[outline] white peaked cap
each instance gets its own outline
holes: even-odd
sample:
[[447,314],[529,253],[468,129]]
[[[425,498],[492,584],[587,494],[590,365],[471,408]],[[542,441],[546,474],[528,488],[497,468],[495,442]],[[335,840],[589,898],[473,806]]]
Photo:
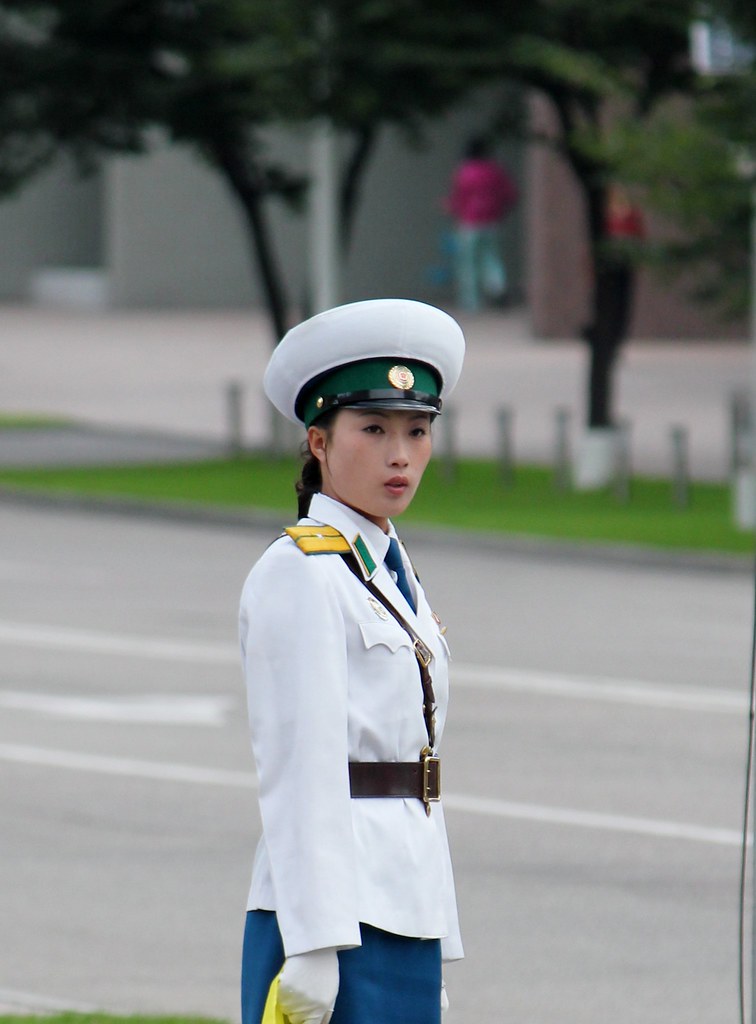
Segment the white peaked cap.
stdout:
[[464,336],[458,323],[445,312],[433,306],[416,300],[388,298],[361,301],[336,307],[320,313],[290,329],[274,350],[265,372],[263,383],[266,395],[283,415],[294,422],[304,422],[298,400],[310,383],[339,368],[371,359],[390,359],[399,363],[414,362],[428,365],[439,378],[438,398],[445,398],[452,391],[460,376],[465,350]]

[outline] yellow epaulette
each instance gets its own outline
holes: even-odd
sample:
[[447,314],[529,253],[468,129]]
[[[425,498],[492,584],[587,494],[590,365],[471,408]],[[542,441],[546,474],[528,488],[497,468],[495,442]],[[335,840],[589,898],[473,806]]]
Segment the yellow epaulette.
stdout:
[[317,554],[336,553],[343,554],[351,551],[350,544],[342,534],[332,526],[322,525],[313,525],[311,526],[297,526],[285,528],[284,533],[290,537],[301,551],[308,555]]

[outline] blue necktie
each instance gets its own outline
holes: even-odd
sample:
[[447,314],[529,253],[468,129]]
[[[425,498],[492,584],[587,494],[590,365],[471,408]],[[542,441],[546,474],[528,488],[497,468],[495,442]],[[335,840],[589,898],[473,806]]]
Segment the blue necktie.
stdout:
[[389,547],[385,559],[385,563],[388,569],[396,575],[396,582],[397,586],[414,612],[416,612],[416,608],[403,563],[398,542],[395,538],[391,538],[389,542]]

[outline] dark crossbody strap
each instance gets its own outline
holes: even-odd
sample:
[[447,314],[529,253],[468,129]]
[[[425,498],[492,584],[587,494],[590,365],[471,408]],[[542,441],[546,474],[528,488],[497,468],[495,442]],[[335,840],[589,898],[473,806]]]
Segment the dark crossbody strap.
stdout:
[[436,702],[429,667],[432,656],[431,652],[413,628],[393,605],[387,599],[373,582],[364,578],[354,555],[351,551],[340,555],[355,576],[392,616],[407,633],[412,641],[412,647],[416,657],[420,675],[423,697],[423,714],[428,738],[429,754],[435,749],[435,720]]

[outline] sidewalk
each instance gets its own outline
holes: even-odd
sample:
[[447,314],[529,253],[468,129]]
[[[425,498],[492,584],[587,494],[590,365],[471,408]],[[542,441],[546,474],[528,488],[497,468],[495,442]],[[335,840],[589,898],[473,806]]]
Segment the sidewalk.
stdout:
[[[86,464],[209,457],[226,450],[233,432],[229,412],[228,385],[241,387],[242,443],[253,448],[269,441],[272,412],[261,391],[262,374],[273,342],[264,315],[254,312],[118,312],[103,314],[8,306],[0,308],[0,414],[54,416],[75,421],[63,430],[0,430],[0,466]],[[459,317],[467,338],[467,355],[463,376],[450,401],[457,451],[465,455],[495,456],[498,449],[498,413],[503,406],[512,412],[515,461],[550,464],[555,456],[557,408],[570,410],[569,435],[573,451],[583,422],[587,351],[578,340],[540,341],[533,338],[525,312],[516,310]],[[672,464],[671,427],[678,425],[688,430],[690,469],[695,478],[724,480],[729,472],[731,394],[748,387],[752,371],[751,351],[747,343],[661,342],[630,342],[621,355],[616,378],[617,416],[630,422],[633,472],[669,476]]]

